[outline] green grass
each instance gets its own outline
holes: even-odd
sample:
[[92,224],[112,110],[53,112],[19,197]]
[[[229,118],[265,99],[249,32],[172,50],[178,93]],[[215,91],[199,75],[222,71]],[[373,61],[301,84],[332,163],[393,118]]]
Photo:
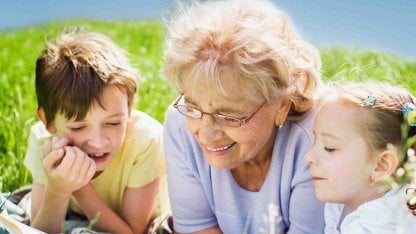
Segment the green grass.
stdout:
[[329,48],[321,48],[320,50],[323,63],[323,70],[322,74],[324,81],[346,80],[357,81],[362,81],[371,80],[391,83],[392,84],[403,86],[409,89],[415,94],[416,88],[416,61],[405,59],[393,54],[387,54],[355,48],[327,47]]
[[[84,25],[89,29],[104,33],[114,40],[118,45],[130,53],[130,58],[134,67],[138,69],[143,79],[139,89],[137,108],[148,113],[163,123],[165,109],[175,96],[175,92],[169,88],[160,72],[163,63],[162,52],[162,47],[164,36],[164,30],[162,24],[155,22],[103,22],[78,20],[53,23],[38,27],[25,28],[11,31],[0,31],[0,184],[0,192],[12,191],[17,188],[31,183],[31,176],[22,163],[25,154],[30,126],[37,121],[35,117],[36,100],[34,90],[34,71],[36,58],[44,47],[45,39],[51,39],[59,33],[65,26]],[[362,50],[343,48],[321,48],[323,63],[323,77],[326,81],[343,79],[352,80],[364,80],[373,79],[402,85],[416,91],[416,62],[407,60],[390,54],[385,54]]]

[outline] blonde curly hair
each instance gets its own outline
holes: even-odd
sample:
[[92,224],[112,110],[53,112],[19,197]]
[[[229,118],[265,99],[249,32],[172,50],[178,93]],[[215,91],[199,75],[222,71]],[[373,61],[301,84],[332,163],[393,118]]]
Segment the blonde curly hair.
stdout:
[[236,83],[242,84],[250,89],[244,94],[248,100],[255,102],[273,101],[282,98],[288,98],[291,102],[291,108],[288,118],[294,120],[299,119],[313,107],[319,85],[321,81],[320,73],[321,62],[318,50],[313,46],[302,39],[295,31],[287,16],[268,1],[262,0],[258,1],[228,0],[202,3],[194,2],[188,5],[179,5],[171,20],[167,22],[168,33],[164,52],[166,60],[165,73],[168,82],[181,93],[185,90],[190,90],[194,87],[199,86],[221,90],[225,95],[226,92],[223,87],[223,73],[231,74]]

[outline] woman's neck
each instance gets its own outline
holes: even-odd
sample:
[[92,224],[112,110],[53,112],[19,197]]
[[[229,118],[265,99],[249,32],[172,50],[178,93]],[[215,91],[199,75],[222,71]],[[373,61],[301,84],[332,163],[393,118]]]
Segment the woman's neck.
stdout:
[[244,189],[250,191],[256,192],[260,190],[267,176],[270,166],[272,157],[271,153],[266,156],[259,158],[246,162],[240,166],[231,170],[232,175],[238,185]]

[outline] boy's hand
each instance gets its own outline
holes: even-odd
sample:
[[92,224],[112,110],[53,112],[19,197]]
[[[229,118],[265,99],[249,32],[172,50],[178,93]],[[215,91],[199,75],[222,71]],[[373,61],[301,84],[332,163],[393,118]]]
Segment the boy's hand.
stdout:
[[61,138],[54,141],[54,138],[50,143],[51,147],[48,146],[49,143],[45,143],[45,152],[47,152],[48,148],[51,150],[44,159],[43,163],[48,179],[48,185],[52,187],[56,191],[68,195],[89,183],[94,175],[96,170],[94,161],[88,157],[88,155],[77,147],[73,146],[68,146],[69,141],[64,138]]
[[72,141],[65,137],[58,137],[54,136],[50,138],[46,139],[43,145],[43,150],[44,156],[48,155],[51,151],[56,150],[62,148],[66,146],[70,146],[72,143]]

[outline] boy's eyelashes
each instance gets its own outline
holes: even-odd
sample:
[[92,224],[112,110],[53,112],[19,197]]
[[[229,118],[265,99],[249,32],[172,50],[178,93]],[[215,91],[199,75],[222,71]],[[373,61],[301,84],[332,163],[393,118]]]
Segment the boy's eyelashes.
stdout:
[[[72,131],[79,131],[87,127],[85,126],[78,126],[76,127],[67,127]],[[110,122],[106,123],[106,125],[113,126],[117,126],[121,124],[121,121],[118,121],[114,122]]]
[[86,127],[83,126],[81,127],[70,127],[68,128],[72,131],[79,131],[83,129],[84,128]]
[[116,126],[121,124],[121,122],[110,122],[106,124]]

